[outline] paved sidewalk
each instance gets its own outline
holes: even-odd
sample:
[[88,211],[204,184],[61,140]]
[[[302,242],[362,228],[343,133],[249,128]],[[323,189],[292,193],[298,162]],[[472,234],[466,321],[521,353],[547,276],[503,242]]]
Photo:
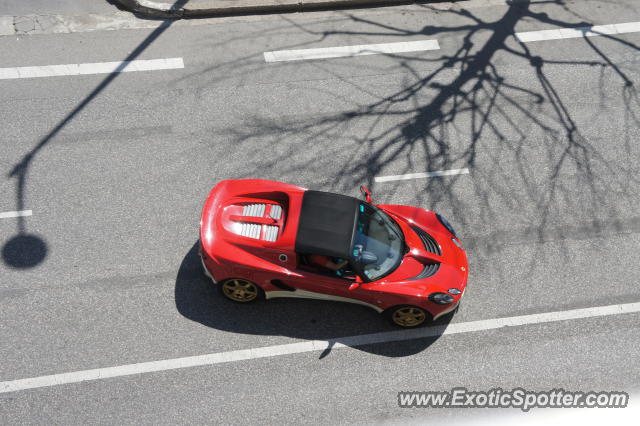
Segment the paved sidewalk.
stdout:
[[[61,15],[102,14],[111,13],[117,11],[115,0],[0,0],[0,16],[50,15],[56,14]],[[171,2],[176,0],[167,0]]]
[[[165,0],[113,0],[124,8],[146,17],[179,18],[259,13],[296,11],[367,6],[415,3],[417,1],[405,0]],[[432,0],[431,2],[444,1],[442,0]]]

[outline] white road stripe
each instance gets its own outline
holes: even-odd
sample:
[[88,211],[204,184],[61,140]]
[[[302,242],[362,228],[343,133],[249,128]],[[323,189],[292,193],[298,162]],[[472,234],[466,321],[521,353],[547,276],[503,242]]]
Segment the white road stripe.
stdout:
[[440,171],[427,172],[406,174],[402,175],[381,176],[373,178],[375,182],[385,182],[414,179],[435,177],[455,175],[465,174],[469,174],[469,168],[464,168],[462,169],[455,169]]
[[572,38],[592,37],[604,35],[612,35],[636,32],[640,32],[640,22],[625,23],[571,28],[564,28],[538,31],[524,32],[520,32],[516,33],[516,37],[523,42],[531,42],[548,40]]
[[440,48],[437,40],[422,40],[416,41],[374,44],[345,46],[294,50],[286,50],[267,52],[264,53],[265,62],[290,61],[316,59],[358,56],[361,55],[366,55],[434,50],[438,50]]
[[0,393],[4,393],[51,386],[170,370],[286,355],[324,350],[333,343],[333,349],[388,342],[401,341],[447,335],[482,331],[502,328],[606,316],[634,313],[640,312],[640,302],[587,308],[467,322],[417,329],[396,331],[346,337],[333,340],[318,340],[225,352],[110,367],[0,382]]
[[44,77],[67,76],[94,74],[105,74],[117,72],[129,72],[174,69],[180,69],[184,68],[183,58],[166,58],[164,59],[140,60],[112,62],[90,63],[36,66],[20,67],[0,68],[0,80],[5,79],[35,78]]
[[31,216],[32,214],[32,210],[24,210],[20,211],[14,211],[4,212],[0,213],[0,219],[9,218],[24,217]]

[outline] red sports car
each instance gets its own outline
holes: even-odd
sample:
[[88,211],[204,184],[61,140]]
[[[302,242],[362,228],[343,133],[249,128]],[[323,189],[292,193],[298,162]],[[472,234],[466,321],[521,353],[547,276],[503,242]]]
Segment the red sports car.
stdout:
[[399,205],[373,205],[368,189],[361,187],[365,200],[338,194],[316,191],[274,181],[251,179],[221,181],[211,191],[203,208],[200,235],[200,253],[205,273],[219,286],[223,294],[232,301],[246,303],[262,297],[267,299],[279,297],[310,298],[356,303],[370,307],[388,316],[392,323],[404,327],[415,327],[455,310],[467,285],[468,267],[466,254],[451,225],[438,214],[421,208]]

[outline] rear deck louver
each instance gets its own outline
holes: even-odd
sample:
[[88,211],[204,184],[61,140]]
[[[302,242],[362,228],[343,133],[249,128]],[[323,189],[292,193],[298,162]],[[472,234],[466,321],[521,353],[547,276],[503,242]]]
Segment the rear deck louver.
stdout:
[[240,223],[240,230],[239,235],[241,235],[249,238],[260,239],[261,225],[257,224],[247,223]]
[[[261,239],[268,242],[276,242],[279,234],[280,228],[277,224],[281,223],[283,215],[283,207],[277,204],[255,203],[242,206],[242,215],[245,219],[237,220],[232,229],[232,232],[245,237],[259,240]],[[259,218],[268,218],[273,219],[274,225],[256,223],[252,223],[252,217]]]
[[266,205],[267,204],[250,204],[244,206],[242,215],[245,216],[259,217],[263,217],[265,211]]
[[264,225],[264,237],[263,239],[270,242],[274,242],[277,240],[278,232],[279,229],[278,226],[266,225]]
[[282,214],[282,207],[278,205],[271,205],[270,216],[272,218],[277,220],[280,219],[280,218]]

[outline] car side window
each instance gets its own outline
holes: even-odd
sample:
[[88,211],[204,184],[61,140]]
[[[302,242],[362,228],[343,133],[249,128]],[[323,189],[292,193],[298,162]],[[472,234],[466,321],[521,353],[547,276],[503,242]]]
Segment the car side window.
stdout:
[[355,274],[351,265],[348,261],[339,258],[335,258],[327,256],[310,254],[311,255],[300,255],[300,267],[305,270],[327,276],[349,280],[355,279]]

